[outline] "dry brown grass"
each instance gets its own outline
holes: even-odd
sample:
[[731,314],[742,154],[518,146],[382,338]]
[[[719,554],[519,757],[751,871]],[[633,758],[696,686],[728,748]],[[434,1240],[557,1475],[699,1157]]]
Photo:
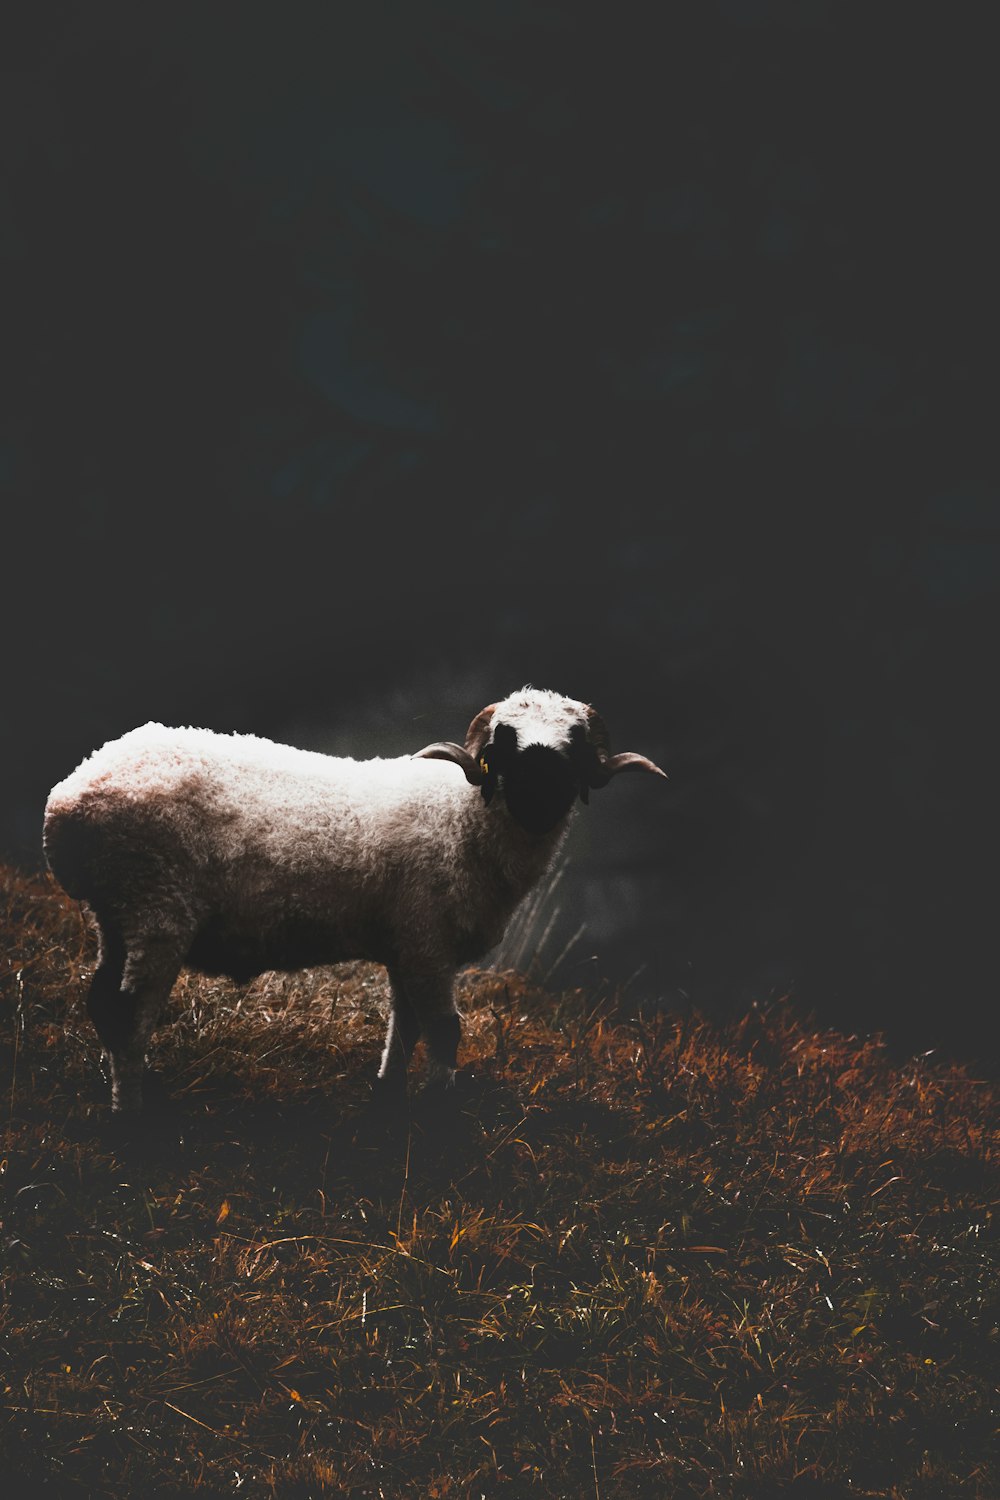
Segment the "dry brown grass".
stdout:
[[153,1048],[152,1110],[140,1138],[110,1126],[96,1043],[82,1006],[94,941],[78,910],[48,883],[5,870],[1,876],[3,1093],[0,1455],[10,1494],[108,1495],[594,1498],[878,1495],[904,1500],[998,1496],[997,1120],[992,1082],[929,1056],[893,1064],[880,1042],[813,1030],[781,1002],[728,1025],[627,1010],[615,994],[547,993],[516,973],[471,973],[463,978],[464,1076],[448,1111],[417,1094],[395,1119],[379,1119],[367,1099],[383,1026],[382,971],[362,965],[259,980],[247,988],[185,976]]

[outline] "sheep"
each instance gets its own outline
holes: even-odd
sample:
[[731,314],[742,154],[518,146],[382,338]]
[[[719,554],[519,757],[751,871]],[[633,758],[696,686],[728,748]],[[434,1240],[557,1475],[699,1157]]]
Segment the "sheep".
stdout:
[[376,1088],[402,1093],[415,1042],[425,1036],[428,1085],[454,1082],[461,1025],[453,993],[455,973],[498,944],[516,907],[550,867],[566,834],[574,804],[624,770],[666,775],[652,760],[633,752],[611,754],[605,723],[592,707],[546,690],[527,688],[485,708],[472,719],[463,744],[437,741],[408,756],[356,760],[307,751],[248,735],[148,723],[97,749],[50,792],[44,813],[43,846],[48,866],[66,893],[88,905],[96,923],[100,950],[86,1005],[109,1064],[113,1113],[140,1110],[144,1057],[151,1034],[182,966],[244,982],[260,973],[366,958],[386,966],[391,990],[390,1014]]

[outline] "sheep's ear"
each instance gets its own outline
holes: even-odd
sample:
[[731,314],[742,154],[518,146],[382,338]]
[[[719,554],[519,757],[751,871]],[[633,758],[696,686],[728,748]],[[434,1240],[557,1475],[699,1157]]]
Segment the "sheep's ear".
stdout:
[[435,742],[414,753],[414,758],[428,758],[448,760],[459,766],[463,771],[471,785],[482,785],[486,774],[479,760],[472,756],[467,749],[452,742]]
[[465,748],[474,759],[478,760],[489,736],[492,720],[497,704],[490,704],[479,712],[471,722],[467,731],[465,739]]

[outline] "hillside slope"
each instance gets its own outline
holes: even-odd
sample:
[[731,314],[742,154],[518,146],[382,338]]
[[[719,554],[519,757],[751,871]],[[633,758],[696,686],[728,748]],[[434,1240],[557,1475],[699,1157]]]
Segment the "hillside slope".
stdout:
[[995,1085],[965,1068],[924,1056],[894,1064],[880,1041],[817,1031],[782,1002],[722,1027],[603,993],[550,993],[514,972],[470,972],[460,981],[466,1026],[461,1083],[445,1111],[417,1093],[395,1119],[378,1118],[368,1100],[383,1025],[383,974],[366,964],[262,978],[245,987],[183,975],[152,1051],[151,1109],[141,1133],[110,1124],[96,1044],[82,1002],[95,951],[86,919],[48,883],[5,869],[0,876],[2,1102],[6,1119],[0,1174],[0,1459],[14,1494],[455,1497],[854,1495],[911,1500],[1000,1494],[997,1435],[1000,1299],[996,1260],[997,1148]]

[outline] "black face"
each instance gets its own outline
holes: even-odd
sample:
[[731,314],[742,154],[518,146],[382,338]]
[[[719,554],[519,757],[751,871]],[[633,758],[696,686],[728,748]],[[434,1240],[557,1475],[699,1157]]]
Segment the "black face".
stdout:
[[570,809],[579,789],[578,779],[567,760],[557,752],[547,747],[532,745],[510,757],[503,769],[503,787],[507,808],[517,823],[529,833],[546,834],[557,825]]

